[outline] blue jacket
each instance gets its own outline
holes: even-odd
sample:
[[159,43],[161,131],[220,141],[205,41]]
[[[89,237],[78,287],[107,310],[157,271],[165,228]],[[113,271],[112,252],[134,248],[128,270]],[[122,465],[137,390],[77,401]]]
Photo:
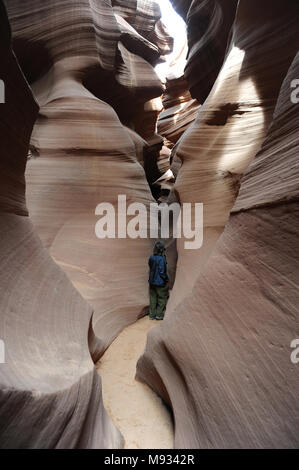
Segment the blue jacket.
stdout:
[[152,255],[149,259],[148,263],[150,268],[149,279],[149,283],[154,286],[165,286],[169,279],[167,273],[167,265],[166,260],[164,256],[156,255]]

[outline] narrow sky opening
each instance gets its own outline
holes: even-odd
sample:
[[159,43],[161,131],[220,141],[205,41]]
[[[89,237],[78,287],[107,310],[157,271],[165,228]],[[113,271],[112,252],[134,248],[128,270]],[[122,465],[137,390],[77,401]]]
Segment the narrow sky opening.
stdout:
[[168,72],[170,63],[179,55],[187,41],[186,26],[184,21],[181,16],[177,14],[172,5],[170,0],[157,0],[161,10],[162,15],[161,19],[166,26],[169,32],[174,39],[174,49],[172,53],[166,56],[167,60],[165,63],[156,66],[156,71],[162,81],[164,82]]

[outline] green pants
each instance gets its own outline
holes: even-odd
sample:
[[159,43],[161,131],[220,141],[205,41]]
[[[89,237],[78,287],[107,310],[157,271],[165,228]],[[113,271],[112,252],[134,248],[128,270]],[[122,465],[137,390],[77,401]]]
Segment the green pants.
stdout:
[[168,298],[168,286],[163,287],[161,286],[156,286],[150,285],[149,291],[150,299],[150,304],[149,317],[152,318],[163,319],[166,306]]

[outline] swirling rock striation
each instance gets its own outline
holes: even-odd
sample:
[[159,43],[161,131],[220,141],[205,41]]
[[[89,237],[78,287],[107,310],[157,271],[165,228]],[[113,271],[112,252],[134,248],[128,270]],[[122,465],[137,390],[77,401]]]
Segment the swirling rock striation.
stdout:
[[180,0],[172,0],[173,6],[185,19],[187,26],[189,50],[185,72],[185,76],[189,83],[191,94],[193,98],[197,98],[200,103],[204,102],[212,88],[223,62],[225,56],[226,50],[235,16],[238,0],[228,0],[224,2],[221,0],[199,0],[183,2]]
[[262,10],[258,1],[249,5],[240,1],[232,33],[232,38],[224,65],[206,101],[200,108],[197,118],[180,139],[173,152],[173,165],[178,167],[178,160],[183,163],[176,180],[175,191],[181,203],[187,202],[204,204],[203,244],[200,250],[184,250],[184,238],[178,240],[178,265],[176,281],[180,289],[174,288],[170,303],[174,306],[186,293],[191,291],[194,279],[194,272],[202,271],[227,221],[238,192],[241,176],[258,151],[271,122],[281,84],[299,47],[299,41],[297,29],[298,13],[295,2],[290,2],[287,9],[279,2],[265,3]]
[[[176,281],[173,291],[177,291],[176,301],[169,305],[163,325],[150,333],[146,350],[138,365],[138,377],[148,383],[173,409],[176,427],[175,447],[193,448],[298,448],[298,376],[295,365],[291,361],[291,341],[299,335],[297,306],[299,301],[298,281],[299,277],[298,265],[299,255],[297,237],[299,226],[298,197],[298,143],[299,107],[290,101],[291,83],[299,73],[298,39],[295,25],[298,20],[298,10],[295,3],[267,2],[263,6],[257,1],[245,2],[241,0],[234,28],[233,44],[244,54],[239,69],[237,56],[232,48],[210,96],[201,109],[198,122],[182,139],[183,164],[178,177],[183,201],[200,187],[209,195],[221,194],[221,176],[211,185],[212,193],[205,185],[206,174],[221,170],[222,163],[233,163],[230,173],[245,171],[237,200],[232,196],[226,208],[232,211],[224,231],[202,266],[199,258],[187,264],[185,253],[180,249]],[[220,209],[211,211],[216,227],[224,213],[220,198]],[[241,105],[236,106],[226,79],[236,89]],[[206,132],[209,132],[209,149],[204,158],[201,152]],[[199,148],[196,161],[202,165],[198,172],[192,162],[191,151]],[[219,161],[211,161],[212,153],[219,151]],[[211,233],[206,232],[206,244],[213,242]],[[231,194],[238,194],[231,181]],[[246,149],[247,157],[243,161],[242,149]],[[189,280],[183,267],[189,266]],[[224,108],[223,96],[230,105]],[[190,289],[181,289],[188,282]],[[205,215],[209,220],[209,206]]]
[[189,91],[183,78],[173,80],[168,80],[166,84],[167,90],[163,100],[164,109],[159,117],[158,126],[158,132],[166,138],[166,144],[172,149],[174,145],[194,121],[196,119],[200,105],[197,100],[191,98]]
[[[148,205],[154,201],[141,163],[142,155],[155,138],[155,124],[158,112],[152,100],[162,94],[163,87],[152,65],[172,48],[172,40],[159,24],[161,14],[157,3],[147,0],[127,4],[121,1],[87,0],[73,2],[52,0],[45,9],[42,0],[7,0],[6,4],[12,27],[15,51],[40,107],[40,111],[31,139],[32,156],[27,165],[27,200],[30,214],[44,245],[94,310],[92,322],[94,334],[93,341],[94,357],[98,358],[123,327],[133,322],[144,313],[148,301],[146,260],[152,249],[152,241],[148,239],[97,239],[95,233],[95,209],[100,202],[108,202],[117,210],[118,195],[126,195],[127,203],[138,202]],[[138,132],[147,144],[135,133],[142,119],[144,133]],[[39,69],[33,65],[31,58],[35,50]]]
[[196,99],[192,99],[187,81],[184,75],[184,71],[188,49],[186,41],[176,56],[169,65],[169,70],[166,79],[166,89],[163,96],[163,110],[158,119],[158,132],[166,139],[165,144],[172,149],[173,147],[186,130],[195,119],[199,109],[200,104]]
[[31,132],[38,113],[38,107],[19,67],[10,46],[10,30],[4,5],[0,0],[0,75],[6,85],[6,103],[0,105],[0,261],[0,337],[5,345],[5,363],[0,365],[0,448],[117,448],[122,446],[122,438],[108,417],[103,407],[101,393],[101,382],[91,358],[88,341],[89,329],[93,310],[74,288],[61,269],[55,264],[42,244],[28,215],[25,198],[25,184],[24,175]]

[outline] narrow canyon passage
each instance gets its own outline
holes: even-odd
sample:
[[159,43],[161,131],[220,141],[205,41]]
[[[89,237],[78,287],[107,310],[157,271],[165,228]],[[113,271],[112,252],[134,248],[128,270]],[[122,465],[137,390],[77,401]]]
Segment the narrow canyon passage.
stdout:
[[[299,12],[297,0],[263,0],[50,0],[46,6],[43,0],[0,0],[0,449],[104,449],[98,462],[121,449],[150,449],[168,455],[170,450],[237,449],[299,449],[299,204],[299,81]],[[167,268],[171,293],[162,323],[141,316],[149,304],[149,284],[165,285]],[[159,283],[152,279],[150,258],[156,251],[157,239],[164,241],[167,263],[158,263]]]
[[158,321],[150,321],[148,315],[124,329],[110,346],[97,364],[97,369],[102,379],[102,388],[104,405],[110,417],[116,426],[121,432],[125,440],[124,449],[168,449],[173,447],[173,426],[170,414],[160,398],[146,385],[135,380],[136,364],[144,349],[146,341],[146,336],[149,330],[158,325]]

